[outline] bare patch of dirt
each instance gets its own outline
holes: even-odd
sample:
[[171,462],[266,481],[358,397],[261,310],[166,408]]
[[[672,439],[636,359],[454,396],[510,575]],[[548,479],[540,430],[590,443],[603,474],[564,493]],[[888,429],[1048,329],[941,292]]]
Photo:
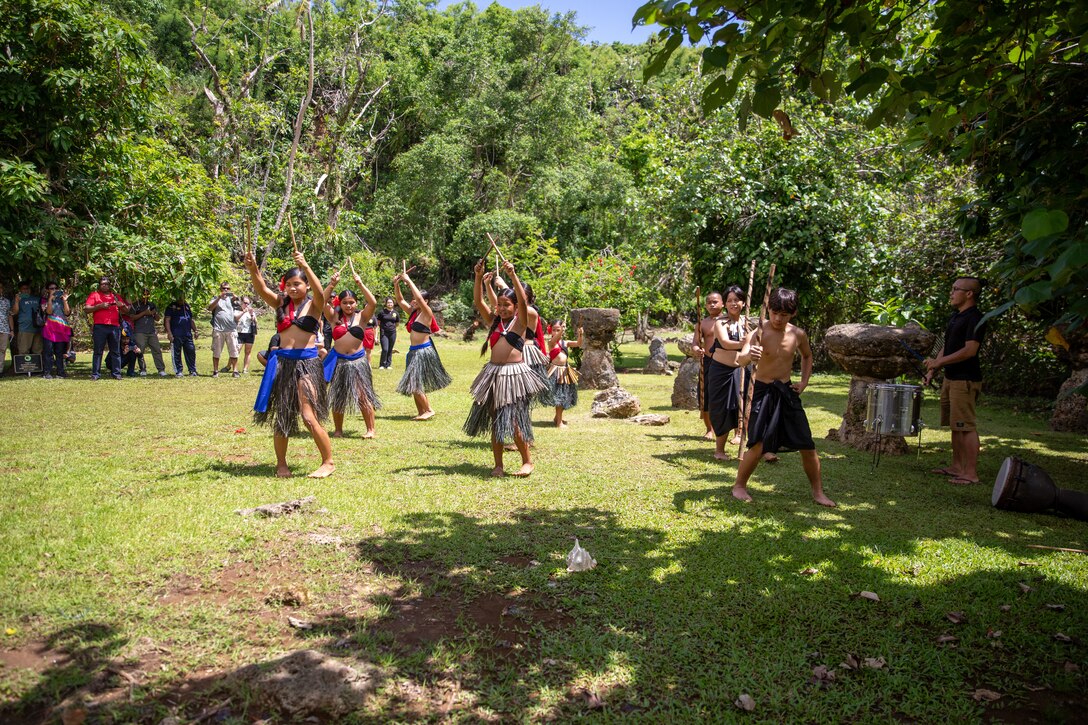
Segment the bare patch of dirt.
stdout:
[[39,673],[51,668],[67,666],[71,658],[68,654],[62,651],[50,648],[45,642],[39,640],[30,642],[18,648],[0,650],[0,663],[4,668],[15,669],[27,669]]
[[497,561],[519,568],[526,568],[533,565],[533,561],[528,555],[513,555],[509,556],[501,557]]

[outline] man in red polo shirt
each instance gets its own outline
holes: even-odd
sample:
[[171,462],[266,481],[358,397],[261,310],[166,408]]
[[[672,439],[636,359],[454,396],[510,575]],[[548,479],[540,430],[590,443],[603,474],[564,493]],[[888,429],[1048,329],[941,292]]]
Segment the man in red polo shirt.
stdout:
[[92,372],[91,380],[100,379],[102,354],[108,344],[110,367],[114,379],[121,380],[121,360],[120,355],[121,317],[122,313],[128,313],[129,307],[121,296],[111,291],[111,283],[109,277],[101,277],[98,290],[88,296],[84,309],[85,313],[92,315],[93,323],[92,335],[93,343]]

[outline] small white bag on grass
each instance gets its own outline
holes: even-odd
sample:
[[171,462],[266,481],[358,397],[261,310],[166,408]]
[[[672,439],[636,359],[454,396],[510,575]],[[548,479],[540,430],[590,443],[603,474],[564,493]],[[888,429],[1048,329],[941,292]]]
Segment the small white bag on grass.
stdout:
[[585,571],[595,568],[597,563],[588,552],[580,546],[577,537],[574,546],[567,556],[567,572],[574,572]]

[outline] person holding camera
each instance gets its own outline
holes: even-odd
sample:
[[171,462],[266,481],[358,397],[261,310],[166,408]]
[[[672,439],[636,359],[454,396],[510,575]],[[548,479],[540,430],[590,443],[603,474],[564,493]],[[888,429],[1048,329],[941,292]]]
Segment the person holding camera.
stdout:
[[6,297],[6,289],[2,281],[0,284],[0,374],[4,373],[6,366],[7,353],[12,337],[12,332],[14,324],[12,308],[10,300]]
[[164,315],[164,327],[170,346],[176,378],[183,377],[182,358],[183,354],[190,376],[197,376],[195,342],[196,328],[192,311],[184,297],[179,297],[176,301],[167,306]]
[[[159,311],[150,298],[150,291],[143,288],[140,300],[132,306],[130,316],[133,324],[134,332],[133,338],[135,346],[144,351],[150,350],[159,376],[166,377],[166,372],[156,326],[159,316]],[[146,376],[146,366],[143,362],[141,354],[141,363],[140,376]]]
[[31,284],[27,281],[21,281],[18,288],[19,292],[16,298],[12,314],[16,321],[16,353],[21,354],[41,354],[43,349],[43,340],[41,334],[42,325],[37,324],[36,313],[40,308],[40,297],[31,293]]
[[98,289],[90,294],[85,303],[84,312],[92,316],[92,334],[93,346],[91,379],[96,381],[100,379],[103,352],[108,348],[111,374],[117,380],[122,379],[121,370],[120,340],[121,336],[121,315],[128,312],[129,306],[120,295],[112,291],[111,280],[106,275],[100,278]]
[[220,288],[220,294],[209,303],[206,309],[212,313],[212,346],[213,368],[212,377],[218,377],[219,370],[219,362],[224,345],[227,349],[229,360],[228,365],[223,371],[230,369],[234,378],[240,377],[237,367],[239,347],[237,336],[237,330],[238,322],[242,315],[242,311],[236,308],[229,283],[223,282]]
[[71,312],[68,301],[69,294],[58,287],[58,283],[50,281],[47,285],[43,296],[40,301],[41,312],[46,317],[42,332],[44,354],[43,367],[43,377],[47,379],[55,377],[66,378],[65,366],[66,358],[72,335],[72,329],[68,319]]
[[257,331],[256,312],[252,305],[251,297],[243,295],[240,299],[242,313],[238,323],[237,335],[238,341],[244,353],[242,372],[248,374],[248,370],[253,346]]

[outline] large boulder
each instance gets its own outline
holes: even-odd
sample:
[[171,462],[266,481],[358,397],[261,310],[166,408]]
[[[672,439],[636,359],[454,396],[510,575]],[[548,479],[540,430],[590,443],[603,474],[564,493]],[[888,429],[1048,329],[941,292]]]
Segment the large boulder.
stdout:
[[610,308],[576,308],[571,311],[572,329],[582,328],[584,336],[584,346],[579,371],[581,389],[606,389],[617,385],[618,381],[610,348],[619,324],[620,314],[618,309]]
[[639,400],[633,395],[619,386],[615,386],[597,393],[594,398],[591,408],[592,417],[599,418],[613,418],[626,419],[639,415],[641,408]]
[[644,371],[648,374],[666,374],[669,369],[669,362],[665,343],[661,338],[654,337],[649,344],[649,358]]
[[233,676],[264,705],[285,712],[293,719],[341,717],[362,708],[366,699],[375,688],[380,678],[380,671],[375,665],[355,660],[351,666],[337,659],[313,650],[300,650],[272,662],[244,667]]
[[671,403],[674,408],[686,410],[699,410],[699,394],[698,387],[701,363],[693,357],[685,357],[678,371],[674,382]]
[[921,369],[921,362],[908,351],[907,346],[925,358],[936,339],[934,334],[913,323],[903,327],[882,326],[865,323],[847,323],[828,328],[823,341],[831,358],[846,371],[856,376],[886,380]]
[[1049,423],[1052,430],[1065,432],[1088,433],[1088,399],[1083,395],[1070,393],[1088,381],[1088,327],[1082,325],[1071,332],[1065,324],[1051,329],[1047,339],[1053,343],[1055,352],[1060,360],[1071,365],[1071,375],[1062,385]]

